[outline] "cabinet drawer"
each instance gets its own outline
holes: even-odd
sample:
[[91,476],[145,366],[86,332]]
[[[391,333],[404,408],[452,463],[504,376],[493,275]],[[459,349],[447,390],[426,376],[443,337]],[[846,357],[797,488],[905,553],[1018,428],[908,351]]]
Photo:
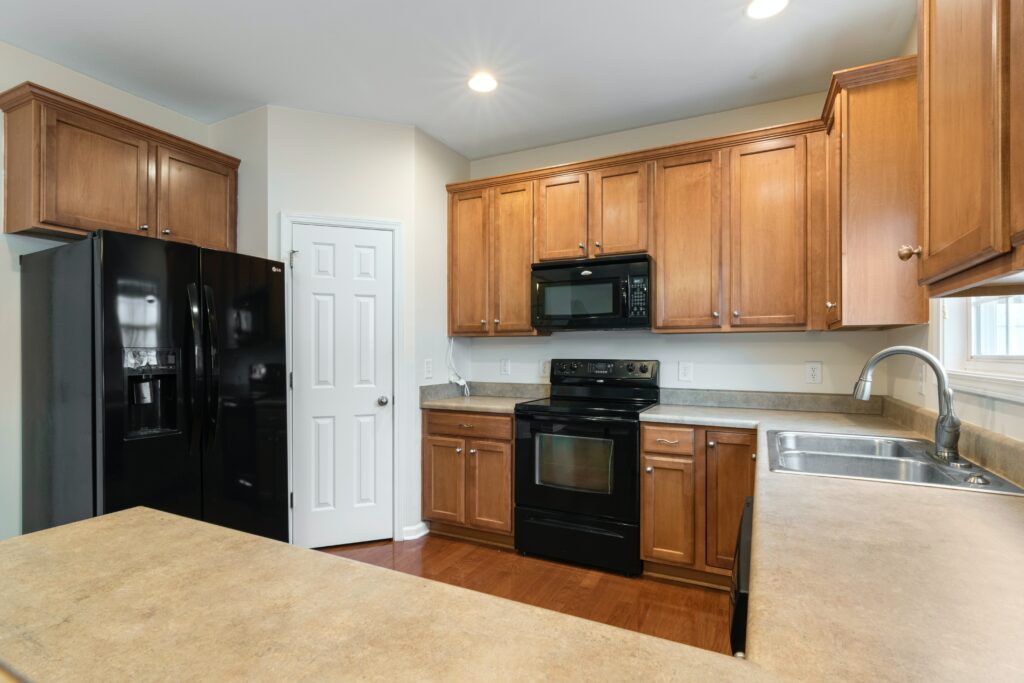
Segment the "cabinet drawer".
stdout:
[[659,453],[677,455],[694,455],[694,429],[687,427],[681,427],[644,424],[642,428],[642,450],[646,453]]
[[450,435],[470,437],[483,437],[502,440],[512,440],[512,417],[479,413],[464,413],[437,411],[428,411],[426,419],[428,435]]

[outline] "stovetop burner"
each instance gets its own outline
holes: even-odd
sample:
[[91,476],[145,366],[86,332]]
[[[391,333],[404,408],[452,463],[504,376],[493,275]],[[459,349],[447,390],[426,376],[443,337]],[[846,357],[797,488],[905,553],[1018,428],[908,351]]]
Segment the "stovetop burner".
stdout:
[[657,400],[624,400],[620,401],[604,399],[568,398],[556,398],[552,397],[521,403],[516,406],[516,413],[545,413],[561,415],[608,416],[631,418],[635,418],[643,411],[657,404]]
[[522,414],[546,413],[560,415],[605,416],[637,419],[640,412],[658,403],[659,396],[658,381],[659,362],[652,360],[604,360],[556,359],[551,362],[551,397],[517,404],[516,412]]

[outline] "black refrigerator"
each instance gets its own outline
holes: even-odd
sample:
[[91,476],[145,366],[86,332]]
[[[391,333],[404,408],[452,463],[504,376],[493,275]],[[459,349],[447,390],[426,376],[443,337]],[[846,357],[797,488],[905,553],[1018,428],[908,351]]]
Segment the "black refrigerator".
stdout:
[[284,278],[283,263],[145,237],[101,231],[83,240],[21,258],[23,529],[28,532],[141,505],[281,540],[289,541]]

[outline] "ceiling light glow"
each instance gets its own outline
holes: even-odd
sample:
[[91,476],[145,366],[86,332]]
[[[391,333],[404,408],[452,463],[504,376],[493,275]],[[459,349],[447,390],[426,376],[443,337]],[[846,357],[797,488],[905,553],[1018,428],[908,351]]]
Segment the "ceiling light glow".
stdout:
[[748,6],[746,12],[747,16],[754,19],[763,19],[771,17],[779,13],[787,7],[789,0],[752,0]]
[[468,86],[474,91],[483,93],[490,92],[496,89],[497,85],[496,79],[490,74],[486,72],[478,72],[471,77],[468,82]]

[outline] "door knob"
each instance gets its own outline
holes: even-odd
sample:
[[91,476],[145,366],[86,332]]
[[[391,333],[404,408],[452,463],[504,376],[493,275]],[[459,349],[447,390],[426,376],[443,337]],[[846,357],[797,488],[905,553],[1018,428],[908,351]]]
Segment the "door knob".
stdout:
[[645,472],[649,474],[653,473],[653,467],[649,466],[645,468]]
[[143,224],[137,227],[138,231],[143,232],[148,232],[149,228],[149,224]]
[[165,228],[161,230],[161,233],[165,235],[169,235],[171,234],[171,230],[169,228]]
[[707,444],[708,447],[711,448],[715,447],[716,443],[715,441],[709,441]]
[[384,406],[388,405],[389,401],[388,397],[386,396],[380,396],[377,400],[377,404],[380,406]]
[[903,261],[907,261],[914,256],[920,257],[923,252],[923,248],[919,245],[915,248],[910,245],[905,244],[900,247],[897,252],[899,259]]

